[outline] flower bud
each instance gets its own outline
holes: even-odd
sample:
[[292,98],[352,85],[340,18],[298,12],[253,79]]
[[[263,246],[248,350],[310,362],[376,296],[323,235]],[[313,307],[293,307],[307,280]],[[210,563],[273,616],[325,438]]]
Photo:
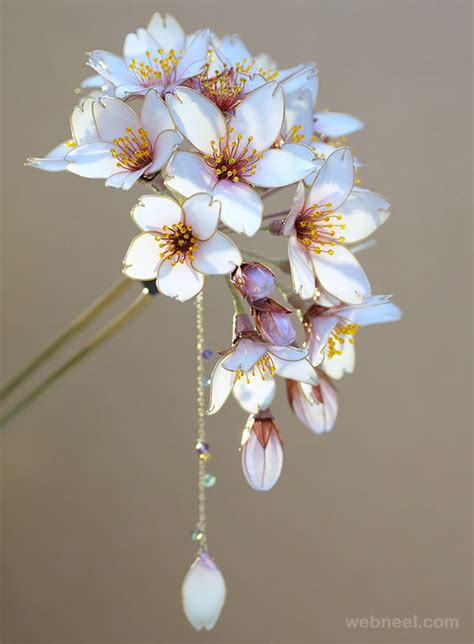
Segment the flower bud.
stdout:
[[289,317],[289,315],[293,312],[270,298],[264,298],[266,299],[254,301],[252,304],[257,328],[264,340],[272,344],[280,346],[288,346],[293,343],[296,337],[296,332]]
[[207,552],[202,552],[193,562],[185,577],[182,587],[182,599],[184,612],[189,621],[196,630],[206,629],[211,630],[216,624],[225,601],[226,591],[225,581],[222,574],[211,557]]
[[278,480],[282,469],[283,461],[283,443],[275,424],[273,416],[269,410],[262,410],[255,417],[251,416],[242,438],[242,465],[244,476],[251,487],[258,491],[266,491],[272,488]]
[[273,272],[266,266],[259,262],[244,262],[235,270],[232,276],[233,283],[243,296],[251,300],[265,298],[273,291],[275,285]]
[[336,391],[329,377],[318,369],[318,374],[320,377],[320,381],[319,385],[313,386],[287,379],[287,393],[289,402],[293,411],[300,421],[316,434],[328,432],[334,427],[338,412],[338,404]]

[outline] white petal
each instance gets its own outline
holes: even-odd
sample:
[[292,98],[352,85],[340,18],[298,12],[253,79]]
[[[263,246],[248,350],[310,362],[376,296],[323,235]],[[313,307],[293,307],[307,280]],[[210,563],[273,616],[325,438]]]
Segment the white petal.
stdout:
[[185,577],[182,587],[182,593],[183,609],[188,620],[196,630],[206,629],[211,630],[215,625],[225,602],[226,590],[224,578],[207,553],[202,553],[193,563]]
[[71,130],[74,140],[80,145],[94,142],[99,140],[99,136],[93,115],[93,107],[95,100],[91,98],[87,98],[74,108],[71,117]]
[[258,161],[255,173],[251,178],[251,182],[255,185],[261,187],[278,187],[292,184],[302,179],[312,172],[316,167],[314,163],[305,159],[300,155],[296,154],[292,149],[285,149],[272,149],[264,152],[262,158]]
[[212,149],[211,141],[218,142],[220,137],[227,137],[227,130],[225,118],[215,104],[192,89],[181,87],[175,90],[173,94],[166,94],[166,101],[173,119],[177,127],[184,136],[192,145],[205,154],[212,154]]
[[133,81],[133,76],[122,57],[106,51],[100,50],[93,50],[88,57],[88,65],[94,69],[98,74],[111,83],[116,86]]
[[313,265],[309,253],[298,241],[296,234],[292,234],[288,240],[288,253],[290,265],[293,287],[294,291],[303,299],[309,299],[313,297],[316,288],[315,283],[315,279]]
[[245,145],[248,138],[253,137],[248,145],[249,149],[254,149],[258,152],[268,149],[273,144],[280,133],[283,125],[284,111],[284,97],[282,88],[275,82],[269,82],[251,93],[235,108],[235,115],[229,120],[229,130],[234,127],[235,131],[229,136],[229,140],[235,139],[236,135],[241,134]]
[[148,166],[135,171],[121,171],[108,177],[105,184],[108,187],[120,188],[124,190],[129,190],[136,182],[140,177],[143,174],[147,171]]
[[184,49],[185,45],[185,35],[183,30],[175,18],[167,13],[163,18],[160,13],[155,13],[152,17],[147,26],[147,30],[166,53],[173,49],[177,52]]
[[148,65],[149,61],[146,52],[150,52],[151,57],[157,57],[159,46],[157,42],[147,30],[140,28],[134,33],[129,33],[125,38],[123,51],[125,60],[128,66],[131,64],[133,60],[137,60],[138,63],[142,62]]
[[[301,93],[296,93],[285,99],[285,127],[286,135],[285,137],[288,142],[301,142],[307,145],[312,144],[313,130],[313,119],[312,100],[310,92],[308,91]],[[298,136],[298,141],[293,141],[293,137]],[[303,137],[301,140],[299,137]]]
[[291,346],[286,346],[268,345],[268,352],[273,356],[275,356],[286,361],[298,361],[302,359],[307,357],[308,353],[307,349]]
[[295,228],[294,224],[297,216],[302,211],[305,199],[305,195],[304,184],[299,181],[296,192],[293,199],[293,203],[291,208],[284,222],[283,229],[283,234],[288,236],[294,232]]
[[192,298],[200,292],[204,285],[204,278],[202,274],[198,272],[186,261],[182,263],[178,262],[174,267],[170,260],[164,260],[158,269],[157,284],[158,290],[163,294],[182,302],[186,301]]
[[338,318],[329,314],[323,314],[311,319],[310,333],[308,341],[308,348],[310,352],[309,360],[314,365],[319,365],[322,361],[324,357],[324,349],[331,333],[338,323]]
[[275,432],[272,432],[266,448],[263,448],[254,432],[252,432],[249,438],[242,448],[242,466],[245,477],[250,486],[257,491],[267,491],[275,485],[280,476],[283,464],[283,449],[280,441]]
[[351,307],[339,307],[338,313],[341,317],[361,326],[366,326],[375,324],[386,323],[400,320],[402,316],[402,312],[396,305],[389,301],[389,297],[385,296],[373,296],[364,300],[362,304]]
[[315,115],[315,119],[314,130],[316,134],[324,135],[330,138],[337,138],[349,135],[363,128],[364,127],[364,123],[355,117],[349,114],[332,112],[317,112]]
[[160,257],[161,250],[159,244],[155,239],[154,235],[146,233],[142,233],[133,240],[127,252],[123,263],[124,265],[123,272],[127,277],[138,280],[151,280],[156,278],[159,264],[161,260]]
[[252,56],[247,48],[241,39],[236,33],[232,35],[226,35],[223,37],[218,45],[218,54],[224,58],[229,67],[234,67],[238,62],[242,65],[248,64],[252,61]]
[[388,219],[390,213],[387,202],[377,194],[369,191],[359,192],[353,191],[336,213],[343,215],[343,220],[341,223],[345,224],[345,229],[342,233],[346,243],[352,243],[366,238]]
[[214,198],[221,202],[221,218],[224,224],[236,232],[252,236],[259,230],[262,221],[263,207],[263,202],[255,190],[250,186],[242,182],[236,183],[229,180],[220,180],[216,185],[213,191]]
[[206,414],[210,415],[214,414],[221,409],[228,397],[234,385],[236,378],[235,372],[224,368],[222,364],[225,358],[221,358],[215,365],[211,378],[209,407]]
[[153,174],[159,171],[168,161],[176,149],[182,142],[182,137],[175,129],[162,131],[153,144],[153,161],[147,169],[146,174]]
[[322,365],[322,367],[328,376],[334,379],[341,379],[345,373],[352,374],[355,367],[355,350],[354,345],[346,340],[343,345],[339,345],[340,354],[335,354],[330,358],[326,357]]
[[[184,202],[182,207],[185,214],[185,223],[192,227],[192,234],[200,240],[208,240],[215,233],[219,220],[221,206],[219,202],[213,199],[212,195],[205,193],[200,193],[191,197]],[[204,246],[200,243],[199,248]]]
[[310,93],[312,105],[316,103],[319,87],[318,71],[314,63],[302,64],[292,68],[284,70],[280,70],[277,79],[282,86],[287,97],[295,93],[300,93],[307,90]]
[[202,273],[212,275],[218,275],[227,274],[231,272],[242,263],[242,257],[238,248],[231,239],[222,233],[217,232],[209,239],[199,243],[198,247],[193,253],[194,258],[192,262],[194,268]]
[[317,385],[319,382],[319,378],[315,369],[306,358],[298,361],[287,361],[273,356],[273,361],[276,369],[276,373],[281,377],[287,378],[313,385]]
[[[118,99],[125,100],[132,96],[139,98],[143,98],[149,90],[149,88],[142,85],[137,81],[133,82],[125,83],[120,85],[115,88],[115,97]],[[160,84],[153,86],[153,90],[161,95],[163,88]]]
[[[336,210],[341,206],[350,194],[352,190],[354,178],[354,166],[352,153],[349,148],[338,148],[331,154],[321,168],[310,190],[306,200],[306,207],[317,205],[320,212],[326,209]],[[327,206],[328,203],[332,205]]]
[[222,364],[227,369],[233,371],[240,370],[247,373],[266,353],[266,347],[263,343],[254,341],[247,339],[241,339],[231,353],[225,357]]
[[242,408],[248,412],[255,414],[259,411],[268,408],[271,404],[275,395],[276,387],[274,377],[268,375],[263,380],[259,373],[254,376],[250,375],[247,383],[247,377],[244,376],[236,380],[233,389],[233,393],[234,397]]
[[166,186],[175,192],[184,196],[188,197],[194,194],[204,192],[212,192],[217,180],[215,173],[206,163],[203,158],[197,154],[186,151],[179,150],[171,160],[166,169]]
[[197,32],[191,41],[186,47],[184,54],[178,64],[176,72],[178,79],[183,80],[196,75],[201,72],[206,64],[207,60],[209,37],[209,31],[205,29]]
[[104,85],[104,78],[98,74],[94,74],[83,79],[80,84],[80,88],[85,89],[101,89]]
[[321,374],[319,389],[319,395],[323,402],[311,402],[303,391],[306,385],[288,381],[288,387],[290,403],[293,410],[299,420],[316,434],[320,434],[326,432],[331,431],[334,426],[338,412],[337,395],[335,390],[329,379],[323,374]]
[[332,248],[333,255],[323,252],[318,255],[311,253],[311,257],[317,278],[325,290],[343,302],[354,304],[360,303],[363,299],[371,294],[370,285],[364,271],[358,261],[350,251],[342,245],[337,244]]
[[131,129],[136,133],[140,127],[140,122],[133,109],[123,102],[117,99],[108,97],[105,97],[93,102],[93,114],[99,135],[102,140],[112,142],[115,138],[127,135],[127,128]]
[[138,227],[147,232],[162,232],[165,225],[170,227],[183,220],[183,213],[179,204],[174,200],[164,195],[144,195],[139,198],[137,205],[132,210],[131,216]]
[[45,157],[39,158],[32,157],[27,159],[27,165],[38,169],[50,172],[58,172],[66,170],[67,164],[65,156],[72,150],[71,143],[68,141],[55,146]]
[[117,160],[112,156],[111,149],[111,143],[95,142],[73,148],[66,156],[67,166],[68,171],[83,177],[92,178],[105,178],[117,173]]
[[152,89],[147,91],[143,104],[141,114],[141,122],[148,135],[150,141],[155,141],[159,134],[166,130],[174,130],[175,126],[165,102],[155,90]]

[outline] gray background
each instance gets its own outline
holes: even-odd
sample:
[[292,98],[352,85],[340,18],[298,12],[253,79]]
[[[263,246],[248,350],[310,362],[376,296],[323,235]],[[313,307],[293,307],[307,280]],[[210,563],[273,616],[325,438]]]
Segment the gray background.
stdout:
[[[9,376],[74,316],[119,277],[122,257],[135,230],[127,215],[142,188],[126,194],[71,175],[48,175],[21,166],[28,155],[41,155],[64,138],[77,84],[87,74],[82,53],[97,47],[119,52],[126,33],[146,24],[153,11],[173,12],[188,32],[208,25],[221,34],[239,32],[253,52],[268,51],[283,66],[316,59],[321,75],[320,107],[354,113],[367,122],[367,129],[351,139],[364,163],[363,181],[393,202],[393,216],[377,235],[377,247],[361,257],[376,292],[393,292],[406,315],[400,324],[364,330],[357,341],[358,369],[340,385],[340,417],[333,433],[317,438],[297,422],[287,408],[283,386],[274,410],[286,444],[284,473],[276,489],[263,496],[252,491],[243,480],[237,448],[246,417],[232,401],[208,425],[214,456],[210,466],[219,482],[209,493],[209,540],[228,585],[228,602],[214,632],[195,634],[181,613],[178,589],[195,552],[188,536],[195,520],[194,330],[193,307],[158,298],[146,312],[9,426],[2,436],[3,546],[2,638],[4,642],[129,644],[147,642],[303,643],[370,642],[469,642],[471,550],[469,317],[466,310],[470,274],[470,80],[471,4],[467,2],[328,2],[7,2],[2,4],[3,105],[2,372]],[[420,617],[458,617],[460,630],[346,630],[344,617],[369,615],[402,617],[416,613]],[[208,345],[216,351],[229,343],[231,306],[224,284],[210,279],[206,297]],[[285,244],[262,235],[261,250],[278,254]],[[274,200],[278,209],[288,204],[288,195]]]

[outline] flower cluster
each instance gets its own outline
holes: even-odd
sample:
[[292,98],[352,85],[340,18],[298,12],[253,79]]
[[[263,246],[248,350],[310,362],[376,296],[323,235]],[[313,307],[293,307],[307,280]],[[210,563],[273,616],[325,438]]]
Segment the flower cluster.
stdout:
[[[275,397],[277,375],[285,379],[290,406],[299,420],[317,434],[333,429],[339,407],[333,381],[353,371],[355,362],[354,338],[361,327],[400,319],[401,313],[388,296],[372,295],[370,283],[356,256],[363,243],[389,216],[389,205],[383,197],[361,186],[358,174],[361,163],[354,156],[346,138],[364,125],[352,115],[318,110],[318,72],[313,62],[281,70],[265,55],[252,55],[237,34],[220,38],[205,28],[187,36],[174,18],[155,14],[146,28],[126,36],[121,56],[99,49],[88,54],[88,64],[96,73],[82,82],[83,97],[71,114],[71,136],[43,158],[29,158],[29,165],[49,172],[66,171],[83,177],[104,179],[107,186],[128,190],[139,181],[152,192],[141,197],[132,212],[132,219],[140,231],[125,254],[123,273],[132,280],[155,281],[158,292],[182,302],[193,299],[203,290],[206,275],[226,275],[234,306],[234,326],[231,347],[221,353],[212,373],[208,414],[217,413],[232,392],[239,405],[250,414],[242,440],[242,464],[246,480],[257,490],[268,490],[278,481],[283,461],[283,443],[269,407]],[[183,592],[186,613],[196,628],[212,628],[217,617],[213,608],[198,602],[192,588],[197,578],[218,595],[219,611],[224,597],[223,581],[205,552],[190,571]],[[286,239],[288,256],[270,260],[243,249],[244,242],[258,232]],[[268,213],[263,201],[280,188],[294,185],[294,200],[282,212]],[[272,297],[277,289],[288,308]]]

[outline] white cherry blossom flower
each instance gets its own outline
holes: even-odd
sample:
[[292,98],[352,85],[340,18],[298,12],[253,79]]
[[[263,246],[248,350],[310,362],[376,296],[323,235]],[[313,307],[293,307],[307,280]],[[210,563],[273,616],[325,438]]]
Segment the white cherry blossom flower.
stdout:
[[333,153],[322,166],[307,194],[303,183],[299,183],[292,207],[284,223],[283,232],[288,238],[288,251],[294,290],[303,299],[311,299],[315,294],[316,281],[330,294],[344,302],[354,304],[360,303],[371,294],[370,285],[362,267],[346,245],[364,239],[389,217],[388,203],[381,197],[367,190],[353,189],[354,173],[353,157],[349,148],[340,148]]
[[72,120],[75,138],[80,144],[70,150],[65,158],[67,170],[80,176],[91,178],[107,178],[106,185],[127,190],[141,177],[152,178],[165,165],[176,148],[182,141],[182,137],[176,130],[164,101],[153,89],[145,95],[140,116],[127,104],[115,98],[105,97],[97,100],[87,99],[83,106],[75,109]]
[[167,196],[149,195],[142,196],[132,212],[132,219],[143,232],[132,241],[124,260],[124,274],[133,279],[143,281],[156,280],[158,290],[163,294],[182,302],[191,299],[202,290],[204,283],[204,275],[220,275],[232,272],[242,261],[239,250],[228,237],[217,231],[220,206],[209,194],[196,194],[181,205]]
[[163,95],[202,71],[207,61],[209,38],[209,30],[200,30],[188,38],[176,20],[170,14],[164,17],[155,12],[146,29],[138,29],[136,33],[129,33],[124,41],[123,56],[118,56],[107,51],[97,50],[90,53],[88,63],[101,77],[115,88],[115,95],[119,98],[143,94],[151,87]]
[[362,303],[355,305],[340,304],[326,308],[317,304],[311,307],[305,317],[309,331],[307,342],[307,347],[310,353],[310,361],[314,364],[322,363],[321,367],[332,379],[341,379],[345,373],[352,373],[355,366],[355,337],[359,329],[364,326],[392,322],[400,320],[402,315],[400,309],[390,301],[392,296],[379,295],[366,298]]
[[271,345],[264,342],[255,334],[241,336],[230,350],[226,352],[215,365],[211,379],[209,408],[207,413],[211,415],[216,413],[223,405],[231,392],[241,407],[250,413],[255,414],[269,407],[275,395],[275,375],[314,385],[319,382],[317,374],[314,368],[307,359],[308,351],[301,348]]
[[178,129],[195,148],[196,152],[179,150],[173,157],[166,171],[167,177],[165,183],[170,190],[187,197],[198,192],[211,192],[222,204],[221,218],[225,225],[237,232],[252,236],[261,226],[263,203],[254,187],[275,187],[288,185],[297,181],[313,171],[314,165],[283,145],[280,149],[271,149],[281,131],[284,115],[283,89],[276,83],[270,82],[248,95],[238,106],[228,122],[215,104],[194,90],[186,88],[177,88],[174,93],[166,95],[166,101]]

